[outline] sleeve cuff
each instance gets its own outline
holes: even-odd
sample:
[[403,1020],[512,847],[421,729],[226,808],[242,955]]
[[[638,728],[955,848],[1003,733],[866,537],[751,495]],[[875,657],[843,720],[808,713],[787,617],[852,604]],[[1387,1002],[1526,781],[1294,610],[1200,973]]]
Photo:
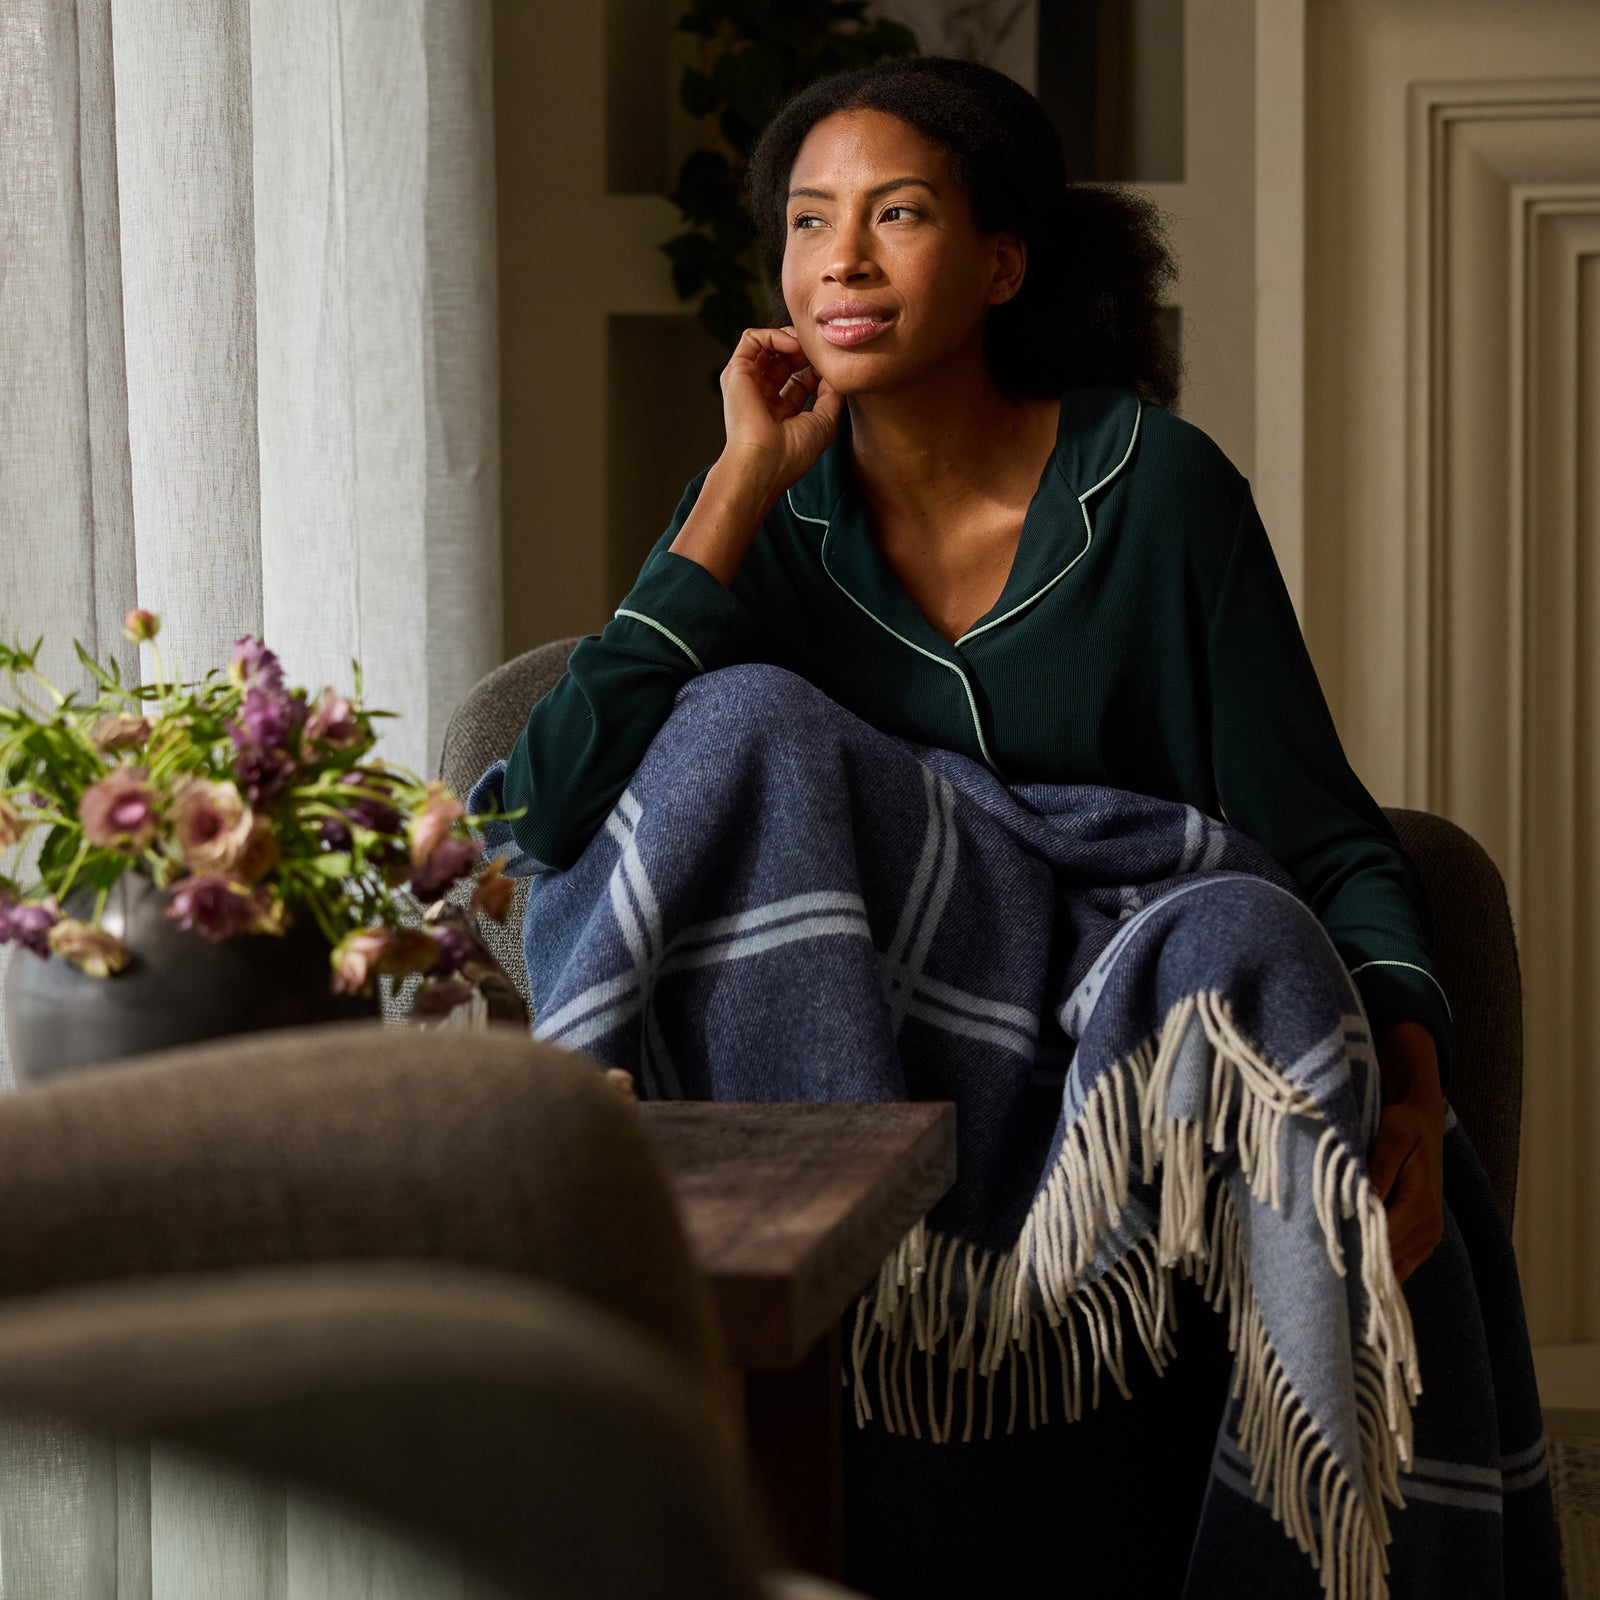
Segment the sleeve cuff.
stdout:
[[1395,959],[1358,962],[1351,975],[1358,988],[1376,1044],[1388,1027],[1400,1021],[1416,1021],[1427,1027],[1433,1035],[1437,1049],[1441,1087],[1448,1097],[1453,1075],[1452,1021],[1447,999],[1429,968]]
[[668,550],[653,556],[615,614],[655,631],[672,645],[700,672],[748,661],[754,653],[757,634],[754,619],[743,601],[699,563]]

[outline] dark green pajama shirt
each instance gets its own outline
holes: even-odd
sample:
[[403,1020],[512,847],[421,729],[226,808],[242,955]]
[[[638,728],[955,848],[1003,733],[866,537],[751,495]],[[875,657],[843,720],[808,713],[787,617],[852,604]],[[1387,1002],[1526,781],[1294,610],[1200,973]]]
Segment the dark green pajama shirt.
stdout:
[[1121,388],[1071,388],[1063,393],[1056,446],[1027,512],[1013,567],[998,603],[953,645],[938,633],[877,551],[851,463],[848,407],[827,450],[770,512],[730,587],[669,547],[695,503],[707,473],[691,481],[631,592],[603,631],[576,646],[564,677],[534,708],[510,755],[502,793],[508,809],[529,808],[512,829],[520,848],[549,867],[569,867],[603,824],[687,680],[702,672],[754,660],[788,668],[879,729],[982,760],[1005,781],[1108,785],[1189,804],[1254,838],[1292,873],[1353,976],[1377,1038],[1396,1020],[1417,1020],[1432,1031],[1447,1093],[1451,1058],[1449,1007],[1434,966],[1432,913],[1417,868],[1347,761],[1248,483],[1205,432]]

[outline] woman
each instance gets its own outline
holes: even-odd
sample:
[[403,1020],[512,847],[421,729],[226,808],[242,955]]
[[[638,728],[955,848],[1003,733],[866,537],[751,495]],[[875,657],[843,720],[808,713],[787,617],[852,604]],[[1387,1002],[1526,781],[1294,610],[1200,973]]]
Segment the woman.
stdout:
[[[743,660],[784,665],[878,728],[979,759],[1008,782],[1099,783],[1185,802],[1257,839],[1296,877],[1358,984],[1376,1039],[1386,1101],[1370,1173],[1387,1204],[1391,1253],[1402,1282],[1442,1238],[1444,1097],[1449,1065],[1449,1010],[1432,968],[1430,912],[1415,868],[1345,758],[1247,484],[1206,435],[1173,415],[1178,369],[1158,334],[1158,290],[1173,274],[1149,208],[1132,199],[1066,185],[1058,139],[1036,99],[979,63],[923,57],[838,75],[806,89],[767,128],[749,166],[752,210],[781,267],[788,325],[747,330],[722,375],[727,446],[690,485],[637,584],[602,634],[578,645],[563,681],[536,706],[508,762],[503,791],[519,847],[547,867],[569,867],[601,826],[688,679]],[[1230,1362],[1215,1320],[1204,1308],[1181,1319],[1195,1354],[1187,1390],[1172,1376],[1074,1425],[953,1453],[868,1433],[850,1440],[852,1576],[875,1594],[1004,1581],[996,1553],[1033,1536],[1056,1542],[1050,1479],[1070,1453],[1119,1496],[1156,1436],[1168,1441],[1166,1539],[1146,1541],[1151,1593],[1177,1592]],[[979,1540],[959,1528],[987,1520]]]

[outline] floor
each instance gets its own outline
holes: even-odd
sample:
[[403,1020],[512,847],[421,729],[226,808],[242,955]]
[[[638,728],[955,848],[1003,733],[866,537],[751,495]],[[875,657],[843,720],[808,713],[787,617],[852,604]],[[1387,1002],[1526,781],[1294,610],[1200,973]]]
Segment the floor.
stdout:
[[1562,1541],[1568,1600],[1600,1600],[1600,1411],[1550,1411],[1545,1412],[1545,1431],[1549,1446],[1553,1495]]

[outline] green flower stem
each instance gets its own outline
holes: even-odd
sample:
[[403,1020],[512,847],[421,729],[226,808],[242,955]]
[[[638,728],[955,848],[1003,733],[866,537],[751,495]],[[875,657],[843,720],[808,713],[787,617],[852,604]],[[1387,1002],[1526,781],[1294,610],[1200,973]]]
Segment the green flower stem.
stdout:
[[87,839],[83,839],[75,856],[55,890],[58,899],[64,902],[78,873],[82,868],[93,848]]
[[157,690],[157,699],[164,707],[167,695],[167,688],[160,649],[153,636],[148,642],[150,646],[154,673],[154,685]]

